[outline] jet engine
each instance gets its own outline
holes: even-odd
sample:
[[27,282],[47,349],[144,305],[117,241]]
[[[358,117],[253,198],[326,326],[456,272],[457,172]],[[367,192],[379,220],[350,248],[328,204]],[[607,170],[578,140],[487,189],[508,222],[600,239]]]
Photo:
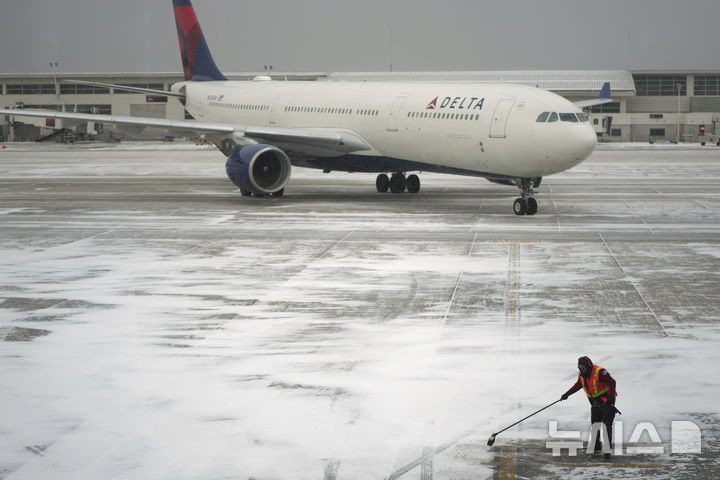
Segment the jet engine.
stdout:
[[283,151],[274,146],[262,144],[255,144],[237,147],[228,158],[226,164],[226,171],[229,178],[245,194],[252,193],[262,195],[275,193],[281,191],[290,179],[291,165],[289,158]]

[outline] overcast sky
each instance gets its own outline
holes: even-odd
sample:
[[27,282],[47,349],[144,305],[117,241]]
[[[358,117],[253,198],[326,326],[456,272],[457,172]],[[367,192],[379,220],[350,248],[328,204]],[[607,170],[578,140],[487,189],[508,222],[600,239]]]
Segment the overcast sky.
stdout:
[[[275,71],[388,71],[392,62],[395,71],[566,69],[605,69],[720,70],[720,0],[615,0],[605,1],[567,0],[506,0],[493,2],[478,0],[292,0],[243,1],[239,0],[193,0],[194,5],[207,40],[219,68],[226,72],[258,71],[271,64]],[[59,72],[181,72],[181,68],[171,0],[0,0],[0,73],[48,73],[50,61],[59,63]]]

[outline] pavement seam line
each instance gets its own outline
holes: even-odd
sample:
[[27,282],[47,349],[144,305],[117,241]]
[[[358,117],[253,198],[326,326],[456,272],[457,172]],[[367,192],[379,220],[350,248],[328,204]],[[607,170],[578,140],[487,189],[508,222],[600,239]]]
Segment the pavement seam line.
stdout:
[[612,257],[622,272],[625,276],[625,280],[632,285],[637,294],[646,306],[659,326],[667,337],[673,337],[667,330],[659,319],[654,311],[639,290],[635,284],[631,279],[624,268],[608,245],[601,233],[598,233],[605,247]]
[[[446,322],[451,309],[464,272],[462,269],[458,274],[454,288],[446,310],[443,316],[442,320],[443,326]],[[467,255],[467,258],[471,256],[475,243],[477,239],[477,232],[476,232]]]

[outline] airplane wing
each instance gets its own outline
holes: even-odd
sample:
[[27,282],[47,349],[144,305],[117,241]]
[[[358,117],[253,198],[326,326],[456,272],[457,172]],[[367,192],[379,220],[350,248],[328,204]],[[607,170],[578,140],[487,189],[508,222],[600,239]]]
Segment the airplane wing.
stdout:
[[208,134],[224,134],[230,136],[238,143],[245,143],[249,144],[262,142],[292,144],[327,150],[343,154],[373,149],[368,143],[352,131],[339,129],[292,129],[256,126],[248,126],[217,122],[202,122],[190,120],[176,120],[141,117],[87,114],[32,110],[0,109],[0,114],[20,116],[75,120],[91,122],[161,128]]
[[574,102],[574,104],[580,108],[583,108],[607,103],[612,102],[611,93],[610,83],[606,81],[603,85],[599,95],[596,99]]

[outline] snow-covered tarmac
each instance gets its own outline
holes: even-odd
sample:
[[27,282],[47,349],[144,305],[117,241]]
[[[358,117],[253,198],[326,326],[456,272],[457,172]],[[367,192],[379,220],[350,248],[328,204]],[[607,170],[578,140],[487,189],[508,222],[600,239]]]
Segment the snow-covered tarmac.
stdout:
[[[590,159],[568,172],[545,178],[537,194],[539,214],[516,218],[511,209],[517,190],[475,178],[423,174],[420,194],[378,194],[371,175],[296,170],[283,198],[243,198],[224,175],[224,158],[217,150],[188,144],[56,145],[10,144],[0,157],[0,479],[343,479],[624,478],[720,478],[718,397],[720,393],[720,148],[712,146],[601,145]],[[552,455],[549,421],[562,431],[589,431],[589,407],[581,392],[500,435],[491,449],[485,444],[490,434],[559,398],[576,380],[576,357],[588,355],[617,378],[624,446],[612,460]],[[701,453],[693,453],[692,436],[671,435],[674,421],[697,426],[702,434]],[[652,453],[632,453],[632,448],[657,449]]]

